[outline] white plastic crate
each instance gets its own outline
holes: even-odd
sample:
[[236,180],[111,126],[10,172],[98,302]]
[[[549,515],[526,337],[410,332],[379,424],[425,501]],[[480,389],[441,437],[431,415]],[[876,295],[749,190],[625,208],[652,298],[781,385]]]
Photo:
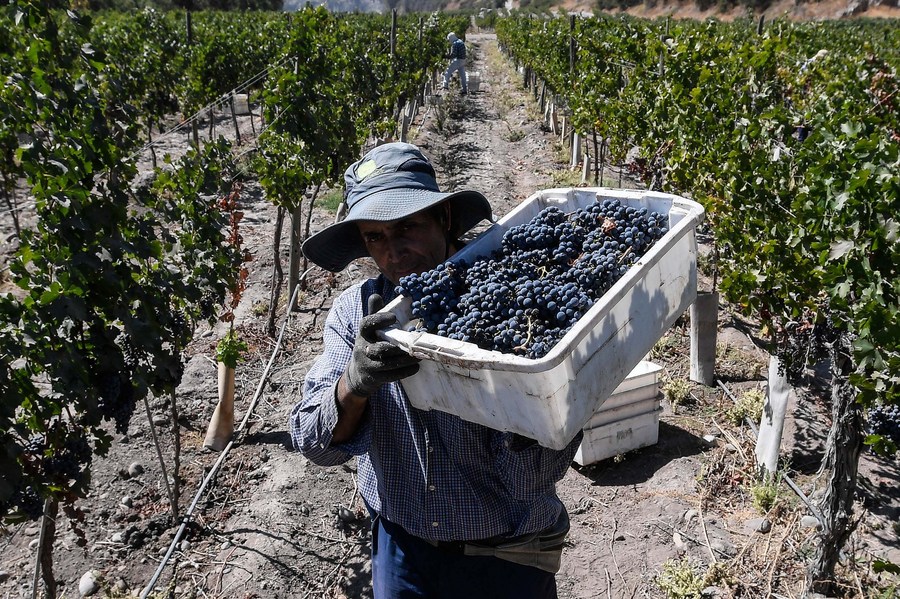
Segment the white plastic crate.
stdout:
[[641,361],[607,399],[602,403],[584,426],[585,430],[591,429],[621,420],[657,411],[661,403],[661,394],[659,390],[659,373],[663,367],[647,361]]
[[573,459],[582,466],[589,465],[604,459],[636,449],[656,444],[658,438],[658,427],[661,408],[661,394],[659,390],[659,373],[662,369],[659,365],[646,361],[641,361],[611,395],[596,411],[585,426],[582,441]]
[[593,306],[548,354],[538,360],[481,349],[476,345],[414,330],[409,297],[398,297],[384,308],[397,314],[398,326],[385,332],[384,337],[421,360],[419,373],[401,381],[413,405],[423,410],[437,409],[498,430],[517,432],[555,450],[564,448],[696,297],[696,227],[703,217],[703,208],[695,202],[671,194],[603,188],[565,188],[538,191],[450,259],[472,261],[500,246],[503,234],[511,227],[529,221],[547,206],[557,206],[568,212],[589,206],[598,198],[614,198],[629,206],[644,207],[669,216],[669,231]]
[[481,80],[481,74],[478,70],[467,74],[467,91],[472,93],[479,92],[480,88]]
[[243,115],[250,114],[249,98],[248,94],[234,94],[233,101],[234,111],[236,115]]
[[574,457],[574,461],[580,465],[585,466],[626,452],[656,444],[658,440],[659,422],[661,408],[657,408],[651,412],[643,413],[584,431],[583,439]]

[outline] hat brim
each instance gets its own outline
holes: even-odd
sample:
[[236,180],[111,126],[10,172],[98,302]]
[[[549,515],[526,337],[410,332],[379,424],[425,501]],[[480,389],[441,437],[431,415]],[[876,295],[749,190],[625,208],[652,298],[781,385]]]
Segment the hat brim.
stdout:
[[353,260],[369,255],[356,225],[357,221],[377,221],[386,222],[401,219],[446,201],[450,202],[452,220],[458,224],[458,234],[466,233],[482,220],[492,220],[492,212],[489,202],[481,193],[473,191],[446,193],[420,189],[393,189],[376,193],[361,201],[344,220],[329,226],[308,238],[302,245],[303,255],[314,263],[329,271],[336,272],[342,270]]

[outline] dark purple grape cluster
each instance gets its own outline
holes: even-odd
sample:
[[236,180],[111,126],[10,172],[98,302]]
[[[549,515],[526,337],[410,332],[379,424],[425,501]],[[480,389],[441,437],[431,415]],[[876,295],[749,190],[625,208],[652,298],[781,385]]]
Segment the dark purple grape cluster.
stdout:
[[129,421],[135,409],[136,397],[134,386],[128,373],[109,372],[101,374],[98,378],[98,408],[102,418],[106,420],[112,420],[115,424],[116,431],[123,434],[127,434]]
[[211,292],[205,292],[198,303],[201,319],[206,320],[210,320],[214,316],[217,303],[216,296]]
[[895,446],[900,447],[900,406],[896,405],[880,404],[870,406],[867,412],[868,418],[868,434],[879,435],[893,442]]
[[36,520],[43,515],[43,500],[33,486],[27,485],[16,488],[9,499],[7,509],[11,508],[17,511],[28,520]]
[[557,207],[547,207],[527,223],[511,227],[504,235],[500,247],[488,257],[474,262],[445,263],[430,271],[401,278],[397,292],[411,298],[411,312],[428,331],[448,338],[472,343],[486,349],[519,355],[534,359],[546,355],[552,348],[599,299],[667,230],[667,217],[646,209],[626,206],[614,199],[605,199],[569,213]]
[[172,330],[176,337],[182,336],[188,330],[188,321],[185,313],[181,310],[176,310],[172,316]]
[[44,470],[50,478],[66,485],[72,480],[79,481],[87,468],[89,467],[92,461],[93,454],[91,446],[87,438],[84,434],[71,435],[66,439],[63,447],[44,459]]

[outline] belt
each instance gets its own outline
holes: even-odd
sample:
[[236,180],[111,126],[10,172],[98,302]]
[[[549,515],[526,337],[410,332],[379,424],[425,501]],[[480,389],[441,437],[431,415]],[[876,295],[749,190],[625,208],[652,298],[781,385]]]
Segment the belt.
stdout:
[[426,540],[426,542],[439,549],[448,553],[457,554],[464,554],[466,550],[466,546],[471,543],[467,541],[436,541]]
[[473,541],[426,541],[431,545],[447,553],[472,556],[491,556],[513,562],[536,567],[554,573],[559,569],[561,555],[565,539],[569,529],[569,518],[564,508],[555,524],[544,531],[516,537],[498,537]]

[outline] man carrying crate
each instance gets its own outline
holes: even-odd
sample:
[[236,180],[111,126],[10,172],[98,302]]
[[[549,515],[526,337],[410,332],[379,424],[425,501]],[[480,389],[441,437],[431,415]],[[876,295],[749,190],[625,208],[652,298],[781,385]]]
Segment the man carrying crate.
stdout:
[[325,323],[323,353],[306,375],[302,398],[292,409],[289,425],[293,445],[314,463],[325,466],[341,464],[357,456],[359,491],[372,517],[372,566],[375,599],[403,597],[439,598],[542,599],[557,597],[555,578],[569,524],[565,508],[556,493],[556,483],[563,477],[580,443],[581,433],[562,451],[551,450],[516,434],[494,430],[437,410],[425,411],[413,407],[398,381],[418,372],[418,360],[378,337],[379,331],[397,322],[392,312],[379,312],[385,301],[393,300],[400,276],[429,271],[463,246],[459,238],[482,220],[491,220],[491,207],[483,195],[474,191],[440,192],[432,165],[414,145],[393,142],[375,148],[345,172],[347,218],[316,233],[303,244],[304,255],[328,271],[339,272],[355,259],[371,255],[382,274],[350,287],[336,299]]

